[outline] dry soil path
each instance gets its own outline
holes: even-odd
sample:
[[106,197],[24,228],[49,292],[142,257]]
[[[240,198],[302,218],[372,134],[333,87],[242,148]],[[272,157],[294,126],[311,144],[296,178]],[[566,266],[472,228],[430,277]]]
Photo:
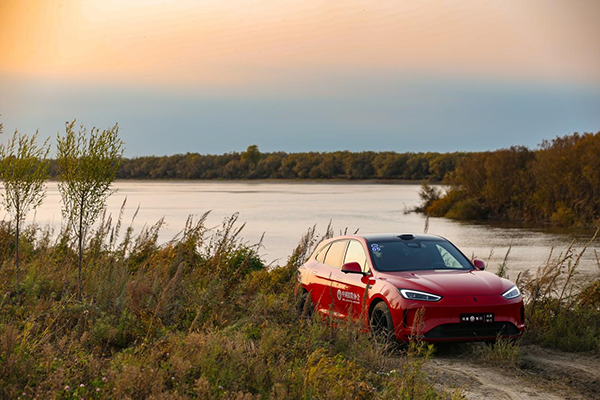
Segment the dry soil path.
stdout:
[[467,399],[477,400],[482,399],[538,399],[600,399],[600,357],[571,353],[566,353],[544,349],[537,346],[522,346],[522,361],[519,368],[507,369],[484,364],[465,355],[465,351],[449,349],[442,350],[425,364],[425,371],[436,386],[447,388],[460,388]]

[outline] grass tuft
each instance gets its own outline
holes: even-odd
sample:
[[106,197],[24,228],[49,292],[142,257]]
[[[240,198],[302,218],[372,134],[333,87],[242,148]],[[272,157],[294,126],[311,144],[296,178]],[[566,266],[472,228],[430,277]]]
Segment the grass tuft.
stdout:
[[487,365],[493,365],[510,369],[518,369],[521,363],[521,354],[520,341],[511,340],[509,339],[499,338],[492,343],[480,343],[474,346],[473,347],[473,353],[476,358]]

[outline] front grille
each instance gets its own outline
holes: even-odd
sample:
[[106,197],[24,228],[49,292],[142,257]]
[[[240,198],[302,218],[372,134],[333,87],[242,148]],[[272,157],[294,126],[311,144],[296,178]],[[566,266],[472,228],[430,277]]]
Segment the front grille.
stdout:
[[514,324],[508,322],[495,322],[491,323],[477,324],[472,325],[464,324],[446,324],[440,325],[426,333],[424,336],[427,339],[464,338],[469,338],[473,339],[482,338],[488,338],[500,336],[511,336],[520,334],[517,328]]

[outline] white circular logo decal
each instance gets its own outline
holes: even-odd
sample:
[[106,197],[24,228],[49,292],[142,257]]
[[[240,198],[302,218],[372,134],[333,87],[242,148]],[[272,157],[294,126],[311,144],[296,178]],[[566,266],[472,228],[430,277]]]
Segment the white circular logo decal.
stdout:
[[342,296],[341,290],[339,289],[338,288],[337,295],[337,299],[340,300],[341,300]]

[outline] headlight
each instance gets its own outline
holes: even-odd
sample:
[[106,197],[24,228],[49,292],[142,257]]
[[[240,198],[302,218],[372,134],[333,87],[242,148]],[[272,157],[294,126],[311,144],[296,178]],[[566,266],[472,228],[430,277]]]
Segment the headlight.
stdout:
[[406,299],[413,300],[426,301],[435,302],[440,301],[442,297],[438,295],[433,294],[414,290],[404,289],[398,289],[402,297]]
[[512,299],[520,296],[521,294],[519,290],[516,286],[514,286],[508,290],[501,295],[506,299]]

